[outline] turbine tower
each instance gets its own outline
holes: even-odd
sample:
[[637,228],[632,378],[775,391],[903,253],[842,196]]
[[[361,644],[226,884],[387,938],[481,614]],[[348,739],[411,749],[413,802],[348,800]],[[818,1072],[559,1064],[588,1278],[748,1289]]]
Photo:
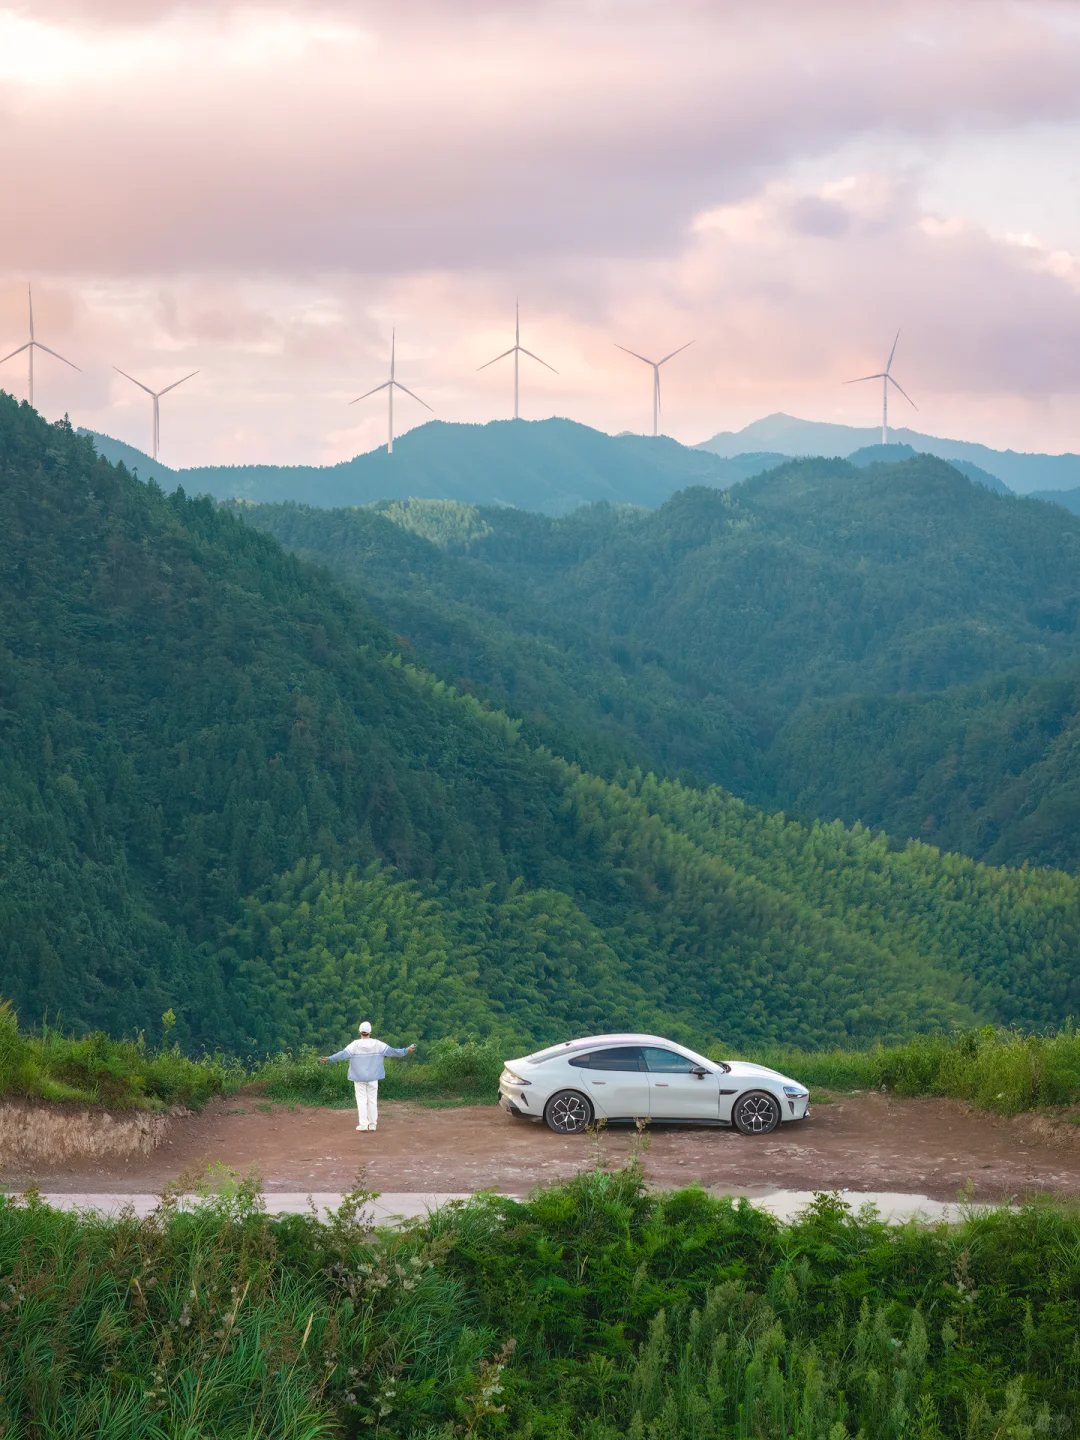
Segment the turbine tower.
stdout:
[[886,445],[888,441],[888,387],[890,383],[905,397],[914,408],[918,408],[891,374],[891,366],[895,353],[900,331],[898,330],[884,371],[845,382],[846,384],[861,383],[866,380],[883,379],[883,389],[882,445]]
[[519,419],[519,356],[523,354],[543,365],[554,373],[558,374],[554,367],[520,345],[520,325],[519,302],[515,301],[515,342],[514,346],[480,367],[477,372],[494,364],[512,354],[514,358],[514,420]]
[[660,367],[676,355],[692,345],[695,341],[690,341],[669,354],[659,361],[654,362],[639,354],[628,349],[615,342],[617,348],[650,366],[653,370],[653,437],[658,436],[658,425],[661,406],[660,399]]
[[148,387],[117,367],[113,366],[116,371],[143,390],[152,397],[152,442],[151,453],[154,460],[158,460],[158,451],[160,443],[159,408],[159,398],[200,372],[198,371],[189,374],[158,392],[154,392]]
[[387,453],[392,455],[394,434],[393,415],[393,396],[395,387],[434,412],[433,408],[395,379],[395,360],[396,332],[392,331],[392,340],[390,374],[389,379],[348,403],[353,404],[386,388],[388,395],[388,438]]
[[34,350],[39,349],[79,371],[79,367],[40,342],[35,338],[31,288],[28,284],[29,324],[29,338],[27,342],[1,359],[0,364],[26,351],[28,355],[28,403],[32,409],[34,405]]

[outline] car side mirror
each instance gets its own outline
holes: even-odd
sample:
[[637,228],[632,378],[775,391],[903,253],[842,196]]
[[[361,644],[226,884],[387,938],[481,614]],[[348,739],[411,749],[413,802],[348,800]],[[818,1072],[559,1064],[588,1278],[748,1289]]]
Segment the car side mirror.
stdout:
[[711,1072],[702,1066],[696,1066],[691,1069],[690,1073],[697,1078],[704,1078]]

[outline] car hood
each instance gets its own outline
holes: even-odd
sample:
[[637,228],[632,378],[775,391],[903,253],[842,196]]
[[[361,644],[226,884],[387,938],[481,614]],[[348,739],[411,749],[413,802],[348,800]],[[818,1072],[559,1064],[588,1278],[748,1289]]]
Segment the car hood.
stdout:
[[751,1079],[757,1077],[767,1077],[787,1085],[798,1086],[802,1089],[808,1089],[803,1083],[793,1079],[774,1069],[749,1062],[737,1061],[728,1061],[729,1073],[737,1078]]

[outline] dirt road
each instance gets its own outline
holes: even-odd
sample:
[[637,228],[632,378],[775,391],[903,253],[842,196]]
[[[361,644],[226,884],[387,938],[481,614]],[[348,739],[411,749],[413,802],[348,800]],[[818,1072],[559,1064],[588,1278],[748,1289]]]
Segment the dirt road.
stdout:
[[[385,1102],[377,1134],[356,1134],[353,1111],[289,1107],[233,1098],[213,1102],[202,1114],[176,1122],[169,1139],[149,1157],[122,1163],[95,1163],[3,1175],[4,1186],[18,1189],[31,1181],[47,1191],[154,1192],[181,1175],[217,1163],[241,1172],[256,1166],[268,1191],[338,1191],[348,1187],[361,1166],[372,1189],[384,1191],[472,1191],[486,1189],[518,1193],[598,1163],[614,1167],[628,1155],[637,1138],[632,1130],[615,1126],[596,1137],[559,1137],[536,1123],[511,1119],[493,1105],[431,1110],[409,1102]],[[941,1100],[898,1100],[866,1092],[815,1107],[811,1119],[760,1139],[718,1129],[658,1126],[649,1134],[643,1160],[649,1182],[665,1189],[697,1181],[716,1191],[769,1187],[911,1192],[951,1201],[969,1180],[978,1200],[993,1201],[1037,1193],[1080,1195],[1080,1129],[1065,1122],[1053,1124],[1032,1115],[1006,1121]]]

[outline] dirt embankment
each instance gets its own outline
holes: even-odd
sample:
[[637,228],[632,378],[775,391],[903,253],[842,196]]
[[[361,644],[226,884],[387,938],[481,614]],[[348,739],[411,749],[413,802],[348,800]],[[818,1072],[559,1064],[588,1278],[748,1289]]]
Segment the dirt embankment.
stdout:
[[177,1126],[182,1126],[188,1112],[165,1114],[136,1111],[113,1112],[75,1105],[15,1100],[0,1101],[0,1174],[12,1171],[49,1173],[57,1167],[101,1164],[112,1165],[147,1159]]
[[[431,1110],[410,1102],[385,1102],[376,1134],[355,1133],[355,1112],[232,1099],[215,1101],[201,1114],[171,1123],[164,1117],[116,1116],[117,1127],[132,1125],[141,1135],[121,1142],[128,1151],[104,1148],[115,1136],[104,1128],[89,1155],[66,1123],[55,1132],[69,1148],[51,1151],[43,1138],[35,1158],[5,1163],[3,1183],[16,1188],[31,1181],[52,1192],[153,1192],[182,1175],[216,1163],[243,1172],[254,1165],[268,1190],[334,1192],[348,1187],[361,1167],[371,1188],[387,1192],[457,1192],[487,1189],[519,1193],[599,1163],[609,1167],[625,1161],[638,1139],[632,1129],[614,1126],[597,1136],[559,1137],[538,1124],[509,1118],[494,1106]],[[784,1125],[770,1137],[750,1138],[728,1130],[670,1126],[651,1129],[642,1157],[648,1181],[664,1189],[697,1182],[717,1191],[768,1187],[919,1193],[949,1201],[970,1184],[975,1199],[988,1202],[1041,1193],[1080,1197],[1080,1129],[1042,1116],[996,1117],[944,1100],[901,1100],[866,1092],[816,1107],[809,1121]]]

